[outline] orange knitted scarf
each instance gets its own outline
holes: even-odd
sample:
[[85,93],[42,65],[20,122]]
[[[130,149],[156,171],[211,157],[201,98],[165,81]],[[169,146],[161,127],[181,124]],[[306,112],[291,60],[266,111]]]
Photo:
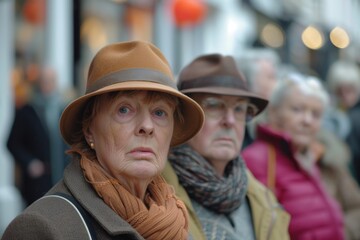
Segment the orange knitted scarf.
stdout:
[[129,192],[121,185],[117,179],[113,178],[106,174],[100,165],[96,162],[88,159],[82,154],[81,161],[81,165],[86,179],[93,187],[106,204],[112,208],[117,214],[125,220],[141,234],[144,238],[149,240],[168,239],[188,239],[188,224],[187,211],[183,202],[175,197],[174,191],[165,181],[161,176],[157,176],[149,185],[147,191],[144,201],[143,201]]

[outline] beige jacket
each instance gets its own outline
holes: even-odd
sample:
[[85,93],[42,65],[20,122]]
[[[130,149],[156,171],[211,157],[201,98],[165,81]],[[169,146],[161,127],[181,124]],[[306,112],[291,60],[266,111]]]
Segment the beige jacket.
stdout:
[[[289,215],[278,203],[272,192],[254,178],[255,177],[247,170],[248,182],[248,189],[247,196],[249,200],[252,214],[255,235],[257,240],[285,240],[289,239],[288,228],[290,219]],[[206,240],[205,236],[202,230],[201,224],[191,204],[191,201],[184,188],[180,185],[175,172],[170,163],[167,163],[163,175],[166,180],[169,184],[173,185],[178,196],[187,206],[190,218],[190,233],[193,239],[198,240]]]

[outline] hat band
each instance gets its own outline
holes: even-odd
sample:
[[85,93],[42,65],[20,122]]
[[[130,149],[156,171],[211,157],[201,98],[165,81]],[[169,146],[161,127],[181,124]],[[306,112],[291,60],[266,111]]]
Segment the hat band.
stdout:
[[239,78],[238,78],[231,76],[211,76],[209,77],[203,77],[181,82],[179,86],[179,90],[183,90],[195,88],[210,87],[222,87],[235,88],[239,88],[247,91],[247,87],[244,81],[239,81]]
[[93,92],[105,87],[118,83],[132,81],[146,81],[153,82],[169,86],[177,90],[176,83],[170,77],[166,75],[161,72],[149,69],[128,69],[117,72],[112,73],[103,77],[99,79],[94,83],[90,86],[87,85],[86,94]]

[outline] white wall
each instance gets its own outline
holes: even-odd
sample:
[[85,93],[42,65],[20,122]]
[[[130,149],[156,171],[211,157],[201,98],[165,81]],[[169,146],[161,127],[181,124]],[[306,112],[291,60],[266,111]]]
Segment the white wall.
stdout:
[[46,42],[45,63],[55,69],[58,77],[59,89],[61,91],[68,89],[72,87],[72,81],[73,77],[72,73],[73,67],[73,47],[72,43],[73,29],[73,15],[72,0],[47,0],[47,23],[46,36],[47,40]]

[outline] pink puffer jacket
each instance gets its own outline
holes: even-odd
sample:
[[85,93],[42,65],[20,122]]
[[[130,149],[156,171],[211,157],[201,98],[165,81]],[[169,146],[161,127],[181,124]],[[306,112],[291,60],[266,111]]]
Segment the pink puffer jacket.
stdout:
[[291,150],[291,143],[288,137],[272,130],[265,126],[259,125],[257,131],[257,139],[249,146],[243,150],[242,155],[248,167],[257,179],[266,185],[272,181],[268,179],[269,156],[273,148],[275,172],[274,170],[275,194],[279,201],[291,216],[289,231],[292,240],[344,240],[343,216],[340,208],[336,201],[327,193],[321,181],[318,169],[314,165],[312,175],[301,169],[295,159]]

